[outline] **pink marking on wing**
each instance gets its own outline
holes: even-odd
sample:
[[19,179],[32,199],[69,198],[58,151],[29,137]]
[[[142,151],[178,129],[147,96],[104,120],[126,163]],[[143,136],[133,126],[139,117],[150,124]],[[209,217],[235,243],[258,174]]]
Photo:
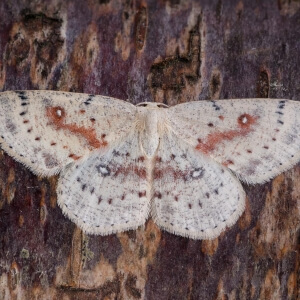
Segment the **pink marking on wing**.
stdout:
[[221,164],[224,165],[226,167],[230,166],[228,165],[232,165],[235,163],[233,161],[229,159],[229,160],[226,161]]
[[68,156],[74,160],[77,160],[81,158],[81,156],[78,156],[72,153],[73,154],[71,154]]
[[[56,129],[61,130],[66,130],[78,135],[82,136],[88,143],[92,148],[99,148],[106,147],[108,143],[105,141],[103,136],[102,135],[101,140],[97,139],[96,133],[94,128],[86,128],[82,126],[78,126],[75,124],[69,124],[65,123],[66,115],[65,109],[59,106],[55,106],[57,107],[47,107],[46,110],[46,115],[49,120],[51,125],[55,126]],[[60,114],[57,113],[59,112]]]
[[198,138],[198,143],[195,148],[195,149],[200,151],[204,153],[204,154],[208,154],[214,151],[217,147],[220,144],[224,141],[230,141],[238,137],[243,137],[247,135],[254,130],[254,126],[257,122],[258,116],[252,116],[248,114],[243,114],[237,118],[237,129],[233,130],[224,131],[224,132],[217,131],[209,134],[204,141]]
[[145,168],[143,167],[138,167],[134,165],[130,165],[126,167],[121,166],[116,168],[112,168],[112,172],[114,173],[114,176],[118,176],[122,175],[127,177],[130,176],[134,175],[140,177],[138,178],[146,179],[147,177],[147,172]]
[[163,178],[172,177],[172,181],[173,180],[185,179],[189,175],[189,171],[185,171],[185,172],[173,168],[168,166],[163,168],[156,167],[154,170],[153,176],[155,180]]

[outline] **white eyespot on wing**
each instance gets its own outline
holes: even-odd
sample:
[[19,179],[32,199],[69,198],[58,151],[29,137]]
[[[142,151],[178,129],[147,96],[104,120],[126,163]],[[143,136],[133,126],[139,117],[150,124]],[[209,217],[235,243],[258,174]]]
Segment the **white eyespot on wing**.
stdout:
[[300,111],[300,103],[296,101],[277,99],[233,99],[228,100],[206,101],[198,101],[181,104],[168,109],[169,120],[171,127],[176,134],[190,144],[198,151],[209,156],[232,170],[243,180],[250,183],[260,183],[265,182],[296,164],[300,159],[300,121],[299,117]]
[[18,91],[0,93],[0,137],[1,147],[10,155],[27,166],[37,174],[49,176],[57,173],[66,165],[82,158],[97,150],[105,151],[130,131],[134,125],[136,109],[132,104],[108,97],[74,93],[47,91]]
[[165,134],[160,141],[160,146],[154,161],[152,216],[155,222],[161,227],[169,232],[195,239],[212,239],[218,236],[226,227],[234,224],[245,209],[245,193],[240,183],[230,171],[212,160],[208,157],[197,152],[191,147],[173,134]]
[[134,131],[131,135],[127,136],[126,140],[104,154],[100,156],[96,152],[84,162],[72,165],[61,173],[57,189],[58,203],[65,215],[87,233],[106,235],[131,229],[135,229],[145,223],[149,213],[150,189],[148,179],[147,158],[141,154],[138,140],[138,136]]

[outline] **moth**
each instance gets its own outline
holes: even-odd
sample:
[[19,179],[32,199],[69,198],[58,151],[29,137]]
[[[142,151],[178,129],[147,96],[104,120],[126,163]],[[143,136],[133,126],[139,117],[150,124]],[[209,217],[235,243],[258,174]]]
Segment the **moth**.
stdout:
[[43,176],[59,175],[57,190],[57,200],[64,214],[87,233],[105,235],[137,228],[145,223],[150,215],[158,226],[169,232],[194,239],[212,239],[218,236],[225,228],[234,224],[245,209],[245,193],[239,179],[250,184],[263,183],[296,164],[300,159],[300,103],[292,100],[264,99],[246,99],[190,102],[169,107],[163,104],[146,102],[135,106],[127,102],[109,97],[54,91],[10,91],[0,93],[0,132],[2,149],[36,174]]

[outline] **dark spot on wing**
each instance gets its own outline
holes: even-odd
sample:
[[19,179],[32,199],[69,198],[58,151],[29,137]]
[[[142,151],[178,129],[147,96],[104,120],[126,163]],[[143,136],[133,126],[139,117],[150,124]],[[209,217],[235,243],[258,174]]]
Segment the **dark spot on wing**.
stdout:
[[74,159],[72,160],[77,160],[81,158],[81,156],[78,156],[73,153],[71,153],[71,155],[70,153],[68,157]]
[[162,158],[158,156],[156,158],[155,156],[155,161],[159,163],[163,162],[162,161]]
[[216,111],[220,110],[220,108],[216,103],[215,101],[212,101],[212,104]]
[[17,128],[16,126],[11,120],[7,119],[6,118],[6,122],[5,122],[7,130],[12,133],[15,133]]
[[157,197],[155,198],[161,199],[162,198],[162,194],[159,192],[155,192],[154,197]]
[[138,193],[139,198],[145,197],[146,195],[146,191],[143,191]]
[[27,100],[28,100],[28,96],[27,98],[25,91],[15,91],[15,92],[22,101]]
[[278,109],[283,109],[285,106],[285,101],[279,101]]
[[229,159],[230,160],[227,160],[224,164],[225,166],[232,165],[235,163],[233,161]]
[[83,103],[86,105],[90,105],[93,100],[94,94],[93,96],[92,94],[88,96],[88,99]]
[[120,156],[120,152],[115,150],[113,150],[112,155],[115,156]]
[[59,161],[52,155],[48,153],[43,153],[43,155],[42,155],[44,159],[45,166],[49,169],[56,167],[59,165]]

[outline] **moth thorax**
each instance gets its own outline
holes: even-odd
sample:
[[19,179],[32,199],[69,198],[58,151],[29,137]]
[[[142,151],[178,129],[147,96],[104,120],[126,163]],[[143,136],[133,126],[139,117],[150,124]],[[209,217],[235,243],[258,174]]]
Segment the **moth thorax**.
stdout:
[[157,149],[159,143],[158,122],[158,116],[156,111],[154,110],[150,110],[145,114],[143,116],[143,120],[141,120],[142,126],[140,133],[140,139],[142,148],[146,155],[150,157],[154,156],[155,153]]

